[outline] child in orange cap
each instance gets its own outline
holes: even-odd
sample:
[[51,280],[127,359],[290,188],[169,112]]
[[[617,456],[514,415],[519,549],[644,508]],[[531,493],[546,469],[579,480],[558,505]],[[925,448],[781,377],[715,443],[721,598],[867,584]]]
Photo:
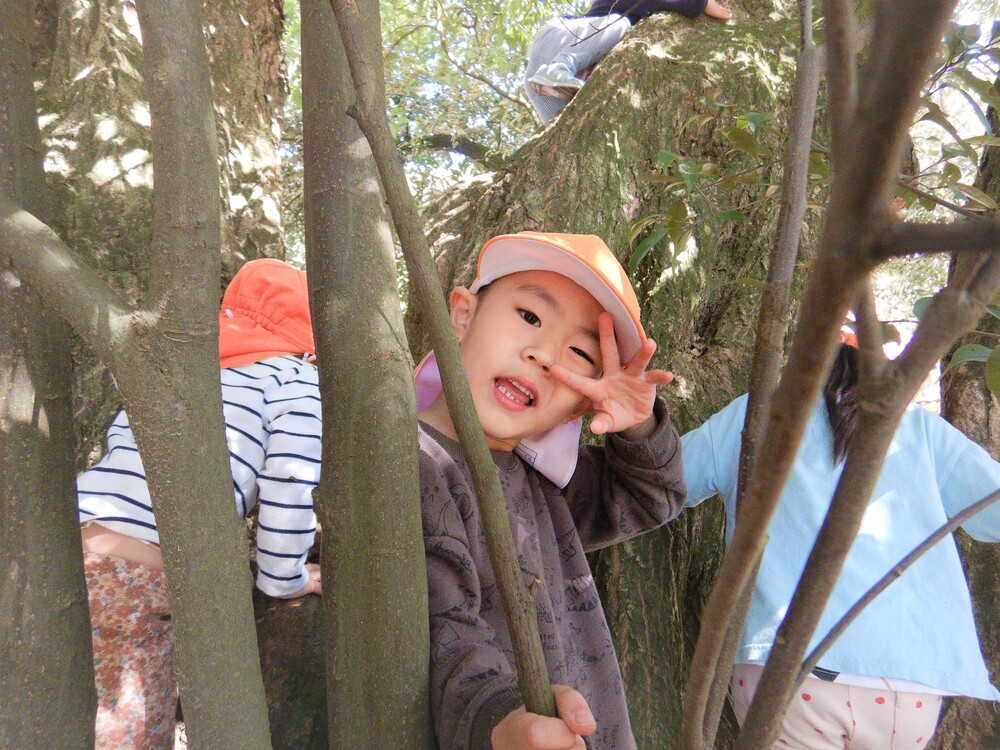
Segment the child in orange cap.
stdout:
[[[525,581],[532,586],[549,677],[554,686],[559,719],[525,713],[517,687],[510,636],[487,553],[473,484],[441,392],[433,352],[417,368],[422,507],[429,591],[432,669],[432,708],[440,748],[583,748],[585,735],[592,746],[610,750],[635,748],[617,659],[585,553],[651,530],[677,515],[685,500],[678,438],[655,386],[670,382],[670,373],[646,369],[656,345],[642,333],[637,300],[625,273],[606,245],[596,236],[526,232],[493,238],[481,251],[478,277],[470,288],[457,287],[450,296],[451,315],[476,409],[498,470]],[[580,446],[581,416],[591,412],[591,431],[608,436],[603,447]]]
[[[316,367],[306,360],[314,350],[305,274],[282,262],[264,258],[244,264],[226,290],[220,315],[220,358],[223,403],[237,512],[244,517],[255,504],[259,505],[257,544],[257,587],[271,596],[290,598],[322,592],[318,566],[304,563],[317,527],[310,492],[319,483],[321,415]],[[101,461],[77,477],[78,499],[91,617],[98,701],[95,748],[173,748],[176,693],[172,667],[172,633],[169,604],[158,535],[144,470],[125,411],[120,411],[107,433],[108,452]]]

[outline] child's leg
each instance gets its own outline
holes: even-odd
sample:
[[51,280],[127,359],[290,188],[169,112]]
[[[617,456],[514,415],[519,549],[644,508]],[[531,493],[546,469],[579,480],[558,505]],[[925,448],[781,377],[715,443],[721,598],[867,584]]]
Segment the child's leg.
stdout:
[[142,564],[105,555],[87,552],[84,556],[91,619],[98,704],[95,746],[97,750],[173,750],[176,708],[176,691],[172,663],[172,630],[169,601],[164,573]]
[[591,18],[555,18],[546,23],[538,33],[529,50],[525,80],[528,97],[543,122],[548,122],[566,105],[566,98],[545,95],[535,90],[528,82],[542,67],[552,64],[563,65],[575,75],[599,61],[618,43],[630,27],[628,18],[613,14]]
[[630,22],[625,16],[610,14],[606,16],[565,19],[554,19],[554,23],[564,23],[568,38],[564,34],[564,43],[551,57],[550,62],[564,64],[571,70],[577,73],[595,64],[605,57],[622,39],[630,27]]

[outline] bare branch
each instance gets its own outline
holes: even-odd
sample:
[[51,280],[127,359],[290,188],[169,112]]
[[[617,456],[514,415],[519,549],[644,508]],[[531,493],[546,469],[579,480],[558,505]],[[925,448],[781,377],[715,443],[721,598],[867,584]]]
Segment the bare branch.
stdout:
[[1000,500],[1000,489],[990,494],[962,510],[916,547],[863,595],[841,618],[829,631],[803,662],[797,682],[799,683],[808,676],[825,653],[858,616],[876,597],[941,540],[950,534],[972,517]]
[[127,300],[112,288],[88,265],[59,239],[55,232],[7,198],[0,196],[0,252],[12,260],[19,275],[45,298],[47,302],[106,363],[113,359],[115,344],[121,340],[124,330],[128,328],[133,311]]
[[[852,4],[847,0],[824,0],[823,7],[825,21],[828,92],[833,149],[836,155],[848,154],[851,135],[851,124],[857,108],[857,51],[856,47],[857,23]],[[834,170],[838,167],[835,161]]]
[[891,258],[917,254],[945,253],[990,252],[1000,251],[1000,222],[978,217],[948,224],[899,222],[891,224],[873,246],[873,253],[879,261]]
[[521,696],[528,711],[549,716],[555,716],[555,704],[538,630],[535,604],[526,588],[517,562],[510,524],[497,473],[480,424],[465,377],[458,346],[452,330],[439,277],[431,255],[417,206],[408,188],[402,160],[395,146],[381,97],[376,95],[379,83],[375,72],[382,69],[380,54],[372,61],[367,60],[362,45],[362,22],[355,0],[331,0],[357,94],[357,104],[349,111],[369,142],[395,226],[407,263],[412,290],[431,322],[432,345],[437,357],[449,410],[471,471],[487,542],[487,548],[509,624]]
[[[776,241],[770,257],[768,279],[763,289],[751,373],[750,392],[743,432],[740,460],[738,515],[763,429],[763,417],[768,411],[781,366],[788,313],[789,294],[807,202],[808,169],[811,137],[813,129],[821,66],[811,32],[811,9],[808,2],[800,2],[803,47],[800,52],[792,94],[792,109],[783,170],[782,193]],[[743,596],[730,602],[731,609],[719,614],[721,626],[727,629],[714,668],[692,668],[685,696],[681,742],[687,748],[713,747],[735,654],[750,598],[748,587]]]
[[844,154],[839,187],[835,185],[831,200],[831,216],[872,225],[884,211],[895,181],[896,169],[912,118],[920,99],[921,85],[956,0],[915,0],[905,4],[887,2],[877,4],[875,28],[872,44],[880,52],[869,56],[859,82],[858,101],[849,151]]
[[443,31],[439,31],[439,40],[444,57],[458,70],[466,76],[481,83],[498,95],[520,107],[529,113],[535,122],[538,122],[537,114],[529,103],[518,97],[513,96],[499,87],[487,78],[468,69],[452,57],[449,50],[447,38]]
[[445,133],[436,133],[422,136],[414,139],[407,137],[399,141],[398,146],[402,154],[407,154],[419,149],[436,150],[443,150],[461,155],[481,164],[488,169],[493,170],[501,168],[505,161],[497,150],[466,137]]
[[866,446],[863,451],[851,451],[826,518],[811,552],[799,585],[777,634],[762,678],[736,746],[738,750],[770,746],[777,737],[784,709],[790,700],[803,656],[839,574],[862,518],[899,420],[929,370],[959,336],[974,326],[1000,287],[1000,257],[990,256],[973,279],[966,293],[947,287],[934,298],[906,351],[885,369],[884,376],[874,383],[860,383],[863,389],[859,424],[852,442]]
[[866,279],[862,285],[862,290],[855,308],[859,346],[859,352],[861,379],[869,382],[873,382],[880,377],[887,362],[882,346],[883,345],[881,325],[877,317],[874,291],[870,279]]

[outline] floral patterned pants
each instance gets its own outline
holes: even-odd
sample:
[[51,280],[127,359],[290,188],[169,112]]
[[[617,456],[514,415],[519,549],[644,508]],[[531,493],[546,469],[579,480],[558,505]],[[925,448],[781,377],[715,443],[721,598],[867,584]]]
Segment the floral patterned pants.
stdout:
[[96,724],[96,750],[169,750],[173,749],[177,697],[172,661],[173,637],[169,598],[163,572],[141,564],[95,553],[84,553],[84,563],[89,599],[98,705]]

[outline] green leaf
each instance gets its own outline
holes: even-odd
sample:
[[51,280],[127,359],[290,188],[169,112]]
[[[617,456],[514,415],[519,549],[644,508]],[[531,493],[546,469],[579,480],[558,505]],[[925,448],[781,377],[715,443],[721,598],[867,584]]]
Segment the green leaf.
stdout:
[[740,277],[735,279],[734,278],[734,283],[745,285],[762,291],[766,283],[760,280],[748,277]]
[[992,351],[986,361],[985,368],[985,376],[987,385],[993,394],[1000,395],[1000,347]]
[[973,186],[961,183],[954,185],[966,196],[987,209],[994,210],[998,208],[997,203],[988,195],[979,189]]
[[636,250],[632,255],[629,262],[629,267],[631,272],[635,271],[639,263],[644,259],[651,249],[666,236],[668,230],[664,227],[660,227],[649,234],[639,245]]
[[744,151],[752,155],[759,155],[761,151],[761,147],[757,142],[752,133],[747,130],[733,126],[729,126],[722,129],[722,133],[736,149]]
[[887,343],[901,343],[901,335],[897,326],[893,324],[884,322],[880,322],[882,341],[883,345]]
[[825,179],[831,177],[831,172],[828,160],[823,153],[816,151],[812,151],[809,156],[809,176],[815,179]]
[[922,318],[933,298],[928,296],[926,297],[922,297],[916,300],[913,306],[913,313],[918,320]]
[[977,344],[967,344],[960,347],[956,350],[944,372],[947,372],[956,366],[964,362],[986,362],[990,359],[993,352],[989,347]]
[[772,118],[772,114],[756,112],[749,112],[742,115],[738,118],[736,123],[739,128],[748,127],[752,133],[756,136],[761,126]]
[[693,160],[685,160],[680,162],[678,170],[689,192],[701,176],[703,167],[701,163]]
[[1000,319],[1000,307],[995,305],[989,304],[986,307],[986,312],[996,318]]
[[662,214],[654,214],[633,221],[628,230],[628,242],[630,246],[634,244],[640,235],[649,227],[665,218]]
[[670,166],[679,159],[678,154],[669,151],[661,150],[658,155],[658,161],[665,172],[669,170]]
[[716,221],[721,223],[730,221],[737,222],[744,222],[748,221],[748,217],[742,211],[736,210],[731,210],[727,211],[724,211],[713,214]]

